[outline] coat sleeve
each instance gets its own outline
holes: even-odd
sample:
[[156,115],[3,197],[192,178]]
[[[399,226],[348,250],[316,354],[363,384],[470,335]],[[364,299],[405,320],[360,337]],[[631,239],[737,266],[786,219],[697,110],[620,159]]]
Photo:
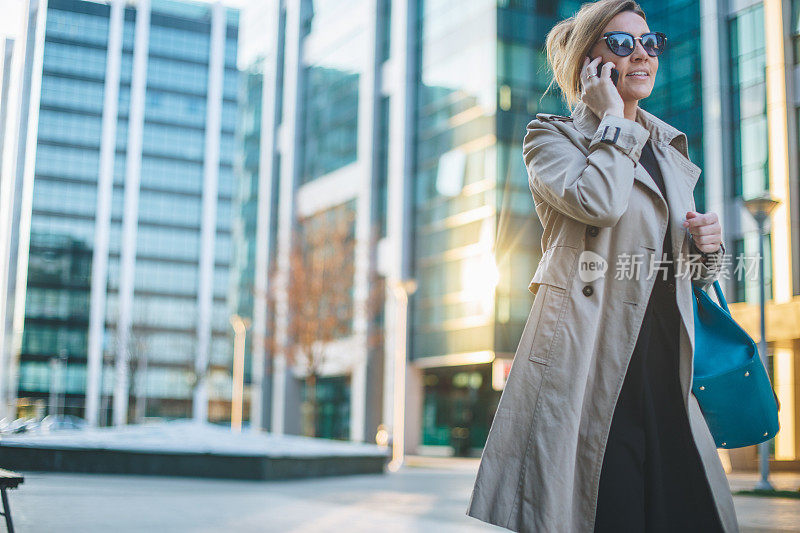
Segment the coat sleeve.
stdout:
[[614,226],[627,208],[629,196],[634,183],[634,171],[643,147],[649,136],[649,131],[636,121],[607,114],[601,121],[589,145],[587,155],[553,124],[545,120],[535,119],[528,124],[523,144],[523,157],[528,173],[531,192],[539,195],[554,208],[567,216],[590,225],[601,226]]

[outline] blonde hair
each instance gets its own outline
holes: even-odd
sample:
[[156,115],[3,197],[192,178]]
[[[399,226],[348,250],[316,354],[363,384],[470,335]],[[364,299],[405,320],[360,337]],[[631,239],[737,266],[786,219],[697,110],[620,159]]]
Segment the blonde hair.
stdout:
[[582,90],[580,75],[584,58],[596,42],[602,36],[603,30],[616,15],[624,11],[632,11],[646,20],[645,13],[634,0],[601,0],[582,4],[579,10],[572,16],[557,23],[546,35],[546,48],[547,60],[553,73],[553,78],[544,93],[549,91],[555,81],[560,88],[563,98],[571,111],[579,101]]

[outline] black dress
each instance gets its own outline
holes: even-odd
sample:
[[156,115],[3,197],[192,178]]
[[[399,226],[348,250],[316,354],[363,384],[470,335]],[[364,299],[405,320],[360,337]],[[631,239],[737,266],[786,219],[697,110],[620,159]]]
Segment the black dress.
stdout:
[[[679,375],[679,350],[680,318],[676,300],[669,226],[663,243],[668,276],[656,269],[653,274],[656,278],[633,353],[614,412],[601,472],[595,526],[595,532],[698,532],[709,533],[723,531],[683,405]],[[653,178],[666,199],[664,181],[648,140],[644,147],[639,161]],[[643,264],[640,275],[648,275],[648,265]]]

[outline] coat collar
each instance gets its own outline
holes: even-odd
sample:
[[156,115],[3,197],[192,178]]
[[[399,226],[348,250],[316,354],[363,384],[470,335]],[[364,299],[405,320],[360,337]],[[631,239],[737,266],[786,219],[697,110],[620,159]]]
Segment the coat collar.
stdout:
[[[656,156],[663,155],[658,159],[664,173],[664,164],[675,165],[690,191],[693,191],[701,170],[697,165],[690,161],[688,151],[688,142],[686,134],[660,119],[653,114],[637,106],[635,121],[644,127],[649,133],[649,139],[662,146],[663,150],[656,150]],[[588,139],[593,139],[601,120],[584,102],[580,101],[573,110],[571,114],[574,126]],[[652,178],[638,165],[634,176],[660,195],[658,188]]]
[[[686,150],[687,143],[685,134],[637,105],[635,120],[650,132],[650,139],[672,144],[688,157]],[[576,126],[585,136],[591,139],[594,135],[601,120],[584,102],[580,101],[573,110],[571,115]]]

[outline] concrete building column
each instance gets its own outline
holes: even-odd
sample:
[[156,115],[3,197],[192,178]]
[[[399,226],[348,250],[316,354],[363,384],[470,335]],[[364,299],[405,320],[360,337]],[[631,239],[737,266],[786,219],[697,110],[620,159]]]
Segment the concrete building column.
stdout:
[[25,314],[25,303],[29,254],[34,180],[38,133],[39,112],[42,78],[44,42],[48,0],[28,0],[25,14],[26,30],[24,37],[24,47],[20,57],[22,62],[18,99],[19,114],[13,125],[17,138],[11,162],[13,171],[8,202],[11,211],[7,220],[11,229],[8,235],[9,262],[5,276],[7,280],[5,323],[1,325],[5,330],[2,363],[0,374],[3,384],[0,404],[8,416],[15,416],[18,385],[19,363]]
[[146,82],[149,47],[150,12],[150,0],[140,0],[137,5],[133,60],[127,146],[120,265],[119,299],[113,403],[113,424],[117,426],[127,424],[130,371],[130,335],[132,324],[132,319],[137,241],[138,213]]
[[277,245],[277,261],[278,277],[276,290],[275,333],[278,353],[274,354],[273,365],[272,411],[271,430],[277,434],[296,434],[300,432],[300,386],[287,362],[285,351],[287,345],[288,317],[289,312],[286,287],[290,264],[289,260],[295,224],[295,194],[301,161],[297,148],[302,130],[300,122],[302,101],[302,87],[303,81],[301,60],[302,34],[302,18],[309,6],[307,0],[286,2],[286,29],[284,49],[284,86],[288,89],[284,93],[282,118],[278,141],[278,150],[281,155],[280,179]]
[[211,345],[211,326],[213,303],[213,292],[216,236],[217,228],[217,205],[220,151],[221,117],[225,55],[226,25],[225,9],[221,3],[217,2],[211,6],[211,23],[208,89],[207,95],[203,173],[202,210],[200,248],[198,296],[197,351],[195,362],[195,375],[197,379],[193,394],[193,417],[195,421],[204,422],[208,420],[208,389],[207,384]]
[[364,442],[367,438],[367,399],[370,394],[369,388],[371,383],[368,376],[374,363],[370,359],[370,346],[372,334],[369,312],[372,273],[374,266],[373,256],[374,250],[373,230],[377,229],[373,216],[373,206],[377,165],[375,156],[378,146],[376,131],[380,100],[378,68],[378,0],[365,0],[363,17],[367,22],[365,37],[367,48],[359,77],[358,100],[358,129],[357,152],[359,186],[356,199],[354,293],[354,333],[358,350],[353,359],[350,390],[350,440]]
[[18,75],[21,71],[19,63],[24,47],[24,41],[6,37],[0,44],[0,257],[8,258],[0,263],[0,417],[10,417],[15,414],[11,399],[6,396],[8,376],[11,372],[9,362],[11,358],[10,343],[12,332],[11,324],[13,317],[13,285],[10,281],[9,273],[17,256],[16,248],[12,249],[11,244],[18,229],[12,223],[16,178],[16,162],[15,151],[17,144],[17,134],[20,80]]
[[773,295],[776,302],[786,302],[791,300],[793,295],[791,219],[792,204],[789,178],[788,107],[786,87],[787,67],[784,39],[784,18],[781,0],[763,0],[765,32],[766,106],[769,154],[769,192],[772,197],[780,201],[771,214],[772,276]]
[[271,44],[263,61],[263,75],[260,137],[260,143],[255,250],[252,346],[252,385],[250,423],[254,430],[266,429],[270,427],[270,412],[272,383],[267,378],[267,371],[271,364],[266,358],[273,355],[266,352],[266,343],[268,312],[268,291],[272,289],[268,276],[271,259],[269,252],[272,245],[270,227],[273,201],[272,194],[272,182],[280,177],[273,175],[276,164],[276,117],[279,73],[278,68],[283,36],[280,25],[281,15],[280,1],[273,4],[273,16],[268,18],[273,24],[266,33]]
[[[729,73],[726,64],[727,39],[725,26],[727,18],[721,9],[719,0],[701,0],[700,7],[701,58],[703,71],[702,81],[703,143],[703,176],[705,189],[706,211],[716,212],[719,216],[723,229],[725,240],[739,234],[740,207],[731,205],[726,199],[732,197],[733,182],[725,177],[730,176],[732,171],[730,158],[724,155],[732,153],[728,120],[731,111]],[[727,249],[732,252],[732,248],[729,243]]]
[[85,408],[85,418],[91,427],[97,427],[99,420],[99,408],[102,391],[102,369],[104,345],[108,267],[109,237],[114,174],[114,163],[116,152],[116,134],[117,130],[122,38],[124,19],[124,6],[122,0],[114,0],[111,4],[105,78],[97,199],[90,293],[90,310],[87,361]]
[[[387,280],[384,320],[385,339],[384,346],[383,398],[382,423],[391,434],[393,430],[395,382],[393,358],[399,341],[398,335],[408,333],[397,331],[397,310],[398,302],[390,285],[398,280],[410,278],[411,272],[411,243],[413,196],[413,152],[415,113],[416,13],[416,2],[410,1],[392,3],[391,46],[390,57],[383,71],[383,89],[390,96],[389,123],[387,196],[392,199],[387,205],[387,237],[381,242],[379,263],[383,274]],[[405,434],[407,443],[415,437],[407,421]],[[407,376],[406,381],[407,389],[414,380]],[[411,442],[406,451],[413,451],[416,445]]]

